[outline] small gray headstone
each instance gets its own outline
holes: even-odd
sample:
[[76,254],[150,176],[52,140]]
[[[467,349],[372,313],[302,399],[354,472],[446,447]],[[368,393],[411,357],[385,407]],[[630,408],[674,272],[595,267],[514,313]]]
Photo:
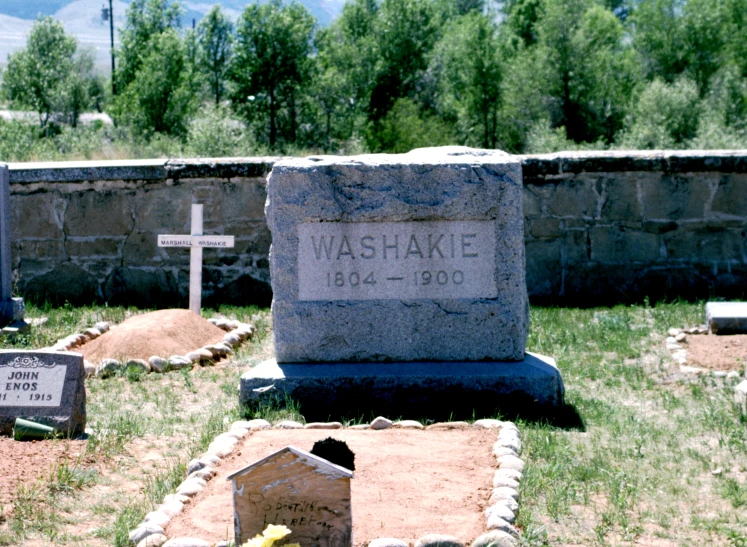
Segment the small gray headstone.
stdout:
[[53,427],[59,432],[72,436],[81,434],[85,430],[86,414],[83,356],[78,353],[0,350],[0,433],[10,434],[15,420],[19,417]]

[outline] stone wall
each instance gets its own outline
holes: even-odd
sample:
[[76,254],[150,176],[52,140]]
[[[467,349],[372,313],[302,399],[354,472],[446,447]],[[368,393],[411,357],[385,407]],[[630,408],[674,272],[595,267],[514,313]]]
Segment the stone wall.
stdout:
[[[162,305],[186,304],[187,298],[189,250],[156,247],[158,233],[189,234],[190,203],[205,204],[205,234],[235,235],[235,249],[204,251],[204,303],[270,303],[268,252],[271,238],[264,219],[265,179],[276,158],[249,158],[232,160],[168,160],[11,164],[13,262],[17,291],[28,298],[76,304],[94,300],[113,304]],[[523,156],[525,230],[528,290],[533,302],[584,305],[680,297],[743,296],[747,281],[747,152],[639,152],[613,153],[597,152]]]
[[19,293],[34,301],[69,302],[76,304],[93,301],[142,306],[185,305],[188,299],[189,249],[157,247],[157,234],[190,234],[190,203],[204,203],[204,234],[235,235],[235,248],[226,250],[205,249],[203,253],[203,301],[206,306],[216,302],[270,304],[268,255],[271,238],[264,219],[265,183],[275,158],[252,158],[245,161],[135,161],[35,164],[11,164],[13,266]]

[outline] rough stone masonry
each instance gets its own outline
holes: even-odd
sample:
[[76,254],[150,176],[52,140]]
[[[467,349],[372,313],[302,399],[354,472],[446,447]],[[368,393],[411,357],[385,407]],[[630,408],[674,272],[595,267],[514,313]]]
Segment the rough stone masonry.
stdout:
[[322,420],[334,415],[402,415],[416,413],[436,419],[495,414],[498,409],[516,410],[563,406],[563,381],[552,359],[524,353],[529,323],[523,233],[521,166],[515,158],[499,152],[450,147],[415,151],[402,155],[372,155],[347,158],[325,157],[276,162],[268,181],[266,215],[273,238],[270,263],[274,299],[272,309],[276,359],[265,361],[241,376],[240,401],[249,405],[277,395],[298,400],[307,419]]
[[462,149],[427,149],[403,155],[376,155],[347,158],[323,157],[277,162],[268,181],[267,219],[273,238],[270,262],[274,299],[272,308],[277,362],[282,363],[358,361],[522,361],[528,328],[528,312],[523,235],[521,166],[518,161],[503,153]]

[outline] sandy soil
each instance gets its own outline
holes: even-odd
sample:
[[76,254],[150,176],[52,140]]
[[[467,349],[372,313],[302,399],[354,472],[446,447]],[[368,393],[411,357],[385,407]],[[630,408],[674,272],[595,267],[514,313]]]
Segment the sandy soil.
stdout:
[[747,335],[720,335],[707,334],[703,335],[688,335],[682,345],[687,351],[687,365],[709,369],[730,371],[735,370],[740,371],[745,369],[745,363],[747,355]]
[[206,345],[220,342],[226,333],[205,319],[185,309],[168,309],[134,316],[115,326],[101,336],[75,349],[88,360],[95,364],[105,358],[111,358],[122,360],[137,358],[146,360],[154,355],[165,358],[175,355],[182,355]]
[[15,497],[18,487],[22,485],[27,488],[32,487],[38,480],[47,478],[58,462],[67,462],[71,467],[75,462],[77,457],[84,449],[85,441],[57,440],[19,442],[7,437],[0,437],[0,459],[3,463],[0,475],[0,518],[11,509],[11,502]]
[[485,530],[485,519],[482,513],[490,495],[495,467],[491,450],[496,437],[495,431],[470,429],[448,431],[387,429],[382,431],[363,430],[272,430],[256,432],[239,443],[232,454],[216,469],[218,473],[201,493],[186,505],[184,512],[169,524],[166,532],[169,537],[197,537],[212,542],[233,538],[233,511],[231,485],[226,476],[288,445],[310,451],[315,441],[328,437],[344,440],[355,453],[355,476],[352,483],[353,529],[354,544],[359,547],[378,537],[396,537],[412,544],[419,537],[427,533],[443,533],[459,537],[468,544]]

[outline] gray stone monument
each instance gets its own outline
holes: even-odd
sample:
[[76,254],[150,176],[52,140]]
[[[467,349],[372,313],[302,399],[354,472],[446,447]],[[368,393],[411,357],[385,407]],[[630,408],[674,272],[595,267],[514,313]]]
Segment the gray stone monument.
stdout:
[[59,432],[71,436],[81,435],[84,431],[86,422],[86,396],[84,382],[83,356],[77,353],[63,352],[0,350],[0,434],[10,434],[16,418],[22,418],[53,427]]
[[453,147],[412,151],[408,154],[297,159],[277,162],[268,180],[266,214],[273,237],[270,261],[274,299],[272,307],[276,360],[267,361],[242,376],[239,393],[244,404],[275,394],[287,394],[302,401],[302,412],[323,418],[343,411],[395,414],[438,411],[493,414],[502,404],[553,406],[563,405],[563,384],[552,359],[524,354],[528,328],[528,302],[525,278],[521,165],[514,157],[498,152]]
[[0,163],[0,327],[5,327],[9,325],[11,329],[19,330],[26,327],[24,321],[24,304],[22,298],[12,298],[12,261],[10,215],[10,200],[9,173],[7,165]]

